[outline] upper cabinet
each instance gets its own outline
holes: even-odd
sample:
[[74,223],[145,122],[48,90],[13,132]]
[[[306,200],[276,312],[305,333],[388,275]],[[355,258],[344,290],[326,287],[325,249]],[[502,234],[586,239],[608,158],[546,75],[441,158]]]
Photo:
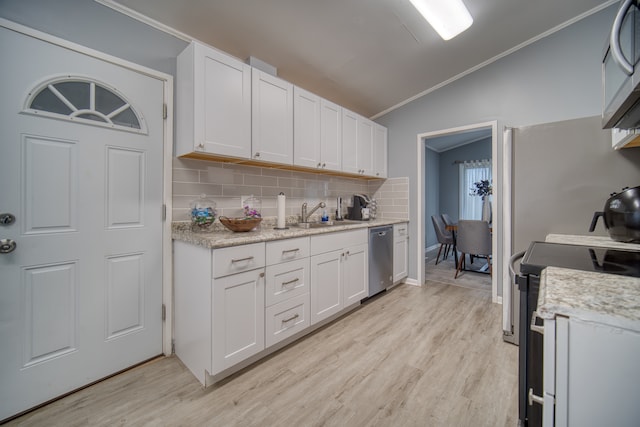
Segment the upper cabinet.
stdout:
[[341,107],[301,88],[294,86],[294,165],[324,170],[341,171],[341,153],[342,141],[341,118]]
[[252,141],[253,159],[284,164],[293,164],[293,85],[281,79],[254,68],[252,72]]
[[198,42],[194,41],[177,58],[176,100],[177,133],[175,155],[202,158],[206,156],[218,159],[244,159],[296,169],[300,168],[385,179],[387,175],[387,132],[385,128],[368,119],[281,79]]
[[193,41],[177,58],[177,105],[176,112],[177,124],[176,156],[197,152],[241,158],[251,158],[251,67],[236,59]]
[[373,160],[374,162],[373,175],[379,178],[387,178],[387,128],[376,123],[374,126]]
[[[374,122],[353,112],[343,109],[342,122],[342,169],[344,172],[373,177],[386,177],[386,129]],[[376,157],[378,150],[381,154]],[[384,167],[380,164],[385,161]]]

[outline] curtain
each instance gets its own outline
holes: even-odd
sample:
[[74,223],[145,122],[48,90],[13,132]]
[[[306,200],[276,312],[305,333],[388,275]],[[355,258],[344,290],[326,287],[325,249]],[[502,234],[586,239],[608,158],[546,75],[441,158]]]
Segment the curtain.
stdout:
[[[460,188],[459,192],[460,196],[460,205],[459,219],[471,219],[480,220],[482,217],[482,197],[476,195],[472,195],[472,192],[475,187],[474,183],[483,180],[488,180],[492,183],[492,167],[491,160],[481,160],[477,161],[469,161],[461,162],[459,166],[460,170]],[[488,199],[491,200],[491,195]]]

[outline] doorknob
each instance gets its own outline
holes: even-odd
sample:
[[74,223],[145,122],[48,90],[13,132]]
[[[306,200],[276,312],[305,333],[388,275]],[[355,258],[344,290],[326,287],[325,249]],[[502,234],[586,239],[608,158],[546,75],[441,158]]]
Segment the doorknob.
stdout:
[[17,245],[15,241],[11,239],[0,239],[0,254],[4,254],[13,252],[16,248]]
[[0,225],[10,225],[14,223],[15,221],[15,217],[13,214],[9,213],[0,213]]

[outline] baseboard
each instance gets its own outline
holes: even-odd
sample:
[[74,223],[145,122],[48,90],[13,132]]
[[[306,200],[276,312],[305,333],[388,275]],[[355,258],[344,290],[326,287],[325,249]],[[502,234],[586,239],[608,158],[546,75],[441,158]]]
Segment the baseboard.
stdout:
[[418,281],[418,280],[411,278],[406,278],[404,282],[405,284],[413,286],[421,286],[421,285]]

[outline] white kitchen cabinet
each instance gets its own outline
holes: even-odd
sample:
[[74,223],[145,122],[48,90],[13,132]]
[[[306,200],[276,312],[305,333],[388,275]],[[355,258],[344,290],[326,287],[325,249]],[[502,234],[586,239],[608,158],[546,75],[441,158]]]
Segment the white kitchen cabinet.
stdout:
[[265,282],[265,270],[261,268],[220,278],[213,280],[212,333],[212,353],[213,357],[211,375],[216,374],[252,356],[265,348],[265,302],[264,298]]
[[374,129],[375,123],[361,116],[358,116],[357,148],[357,157],[359,173],[366,176],[374,176],[373,163],[373,155]]
[[207,384],[207,375],[215,375],[265,349],[265,243],[258,243],[213,250],[180,241],[174,241],[175,353],[202,384]]
[[309,274],[310,270],[309,247],[309,237],[290,239],[271,242],[267,242],[266,247],[267,258],[266,281],[265,339],[267,348],[297,333],[302,331],[310,326],[310,297]]
[[640,417],[640,406],[637,399],[640,394],[640,370],[638,366],[638,356],[640,352],[640,332],[596,322],[558,316],[555,320],[545,320],[544,359],[544,389],[543,426],[577,426],[584,427],[609,425],[614,426],[636,426]]
[[193,42],[177,57],[176,100],[176,157],[193,153],[201,153],[249,159],[251,155],[251,67],[238,60],[197,42]]
[[408,223],[403,223],[401,224],[394,224],[393,228],[394,232],[393,261],[393,283],[396,284],[402,282],[408,275]]
[[252,118],[251,122],[252,136],[252,158],[256,160],[291,165],[293,161],[293,85],[281,79],[254,68],[252,72]]
[[368,244],[362,244],[349,246],[344,249],[344,253],[342,273],[343,291],[343,306],[346,307],[359,302],[368,296],[368,280],[364,279],[368,277]]
[[359,174],[360,170],[357,157],[358,133],[358,114],[343,108],[341,117],[342,119],[342,171],[355,174]]
[[294,164],[300,166],[315,168],[321,168],[321,129],[320,125],[321,119],[321,101],[320,97],[303,89],[296,86],[294,92]]
[[374,132],[373,155],[374,162],[373,175],[378,178],[387,178],[387,160],[388,132],[387,128],[378,124],[374,124]]
[[[386,129],[372,121],[357,114],[343,108],[342,119],[342,171],[363,176],[380,177],[386,176]],[[374,151],[380,153],[374,166]]]
[[323,170],[339,171],[341,167],[341,149],[342,145],[341,116],[342,112],[340,106],[298,87],[294,87],[294,165],[308,167]]
[[320,160],[323,170],[340,171],[342,167],[342,108],[338,105],[327,100],[321,99],[320,139]]
[[314,324],[339,312],[344,308],[357,303],[368,296],[368,263],[367,230],[363,229],[326,235],[312,236],[311,241],[311,323]]

